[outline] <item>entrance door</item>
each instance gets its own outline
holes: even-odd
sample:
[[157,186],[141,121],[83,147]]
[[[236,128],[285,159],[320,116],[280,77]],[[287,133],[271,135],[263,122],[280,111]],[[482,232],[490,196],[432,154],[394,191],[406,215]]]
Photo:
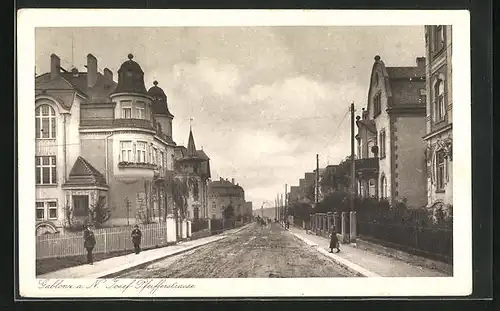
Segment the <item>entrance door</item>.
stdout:
[[89,196],[87,195],[73,195],[72,200],[73,198],[73,215],[78,217],[79,216],[86,216],[88,215],[89,207]]

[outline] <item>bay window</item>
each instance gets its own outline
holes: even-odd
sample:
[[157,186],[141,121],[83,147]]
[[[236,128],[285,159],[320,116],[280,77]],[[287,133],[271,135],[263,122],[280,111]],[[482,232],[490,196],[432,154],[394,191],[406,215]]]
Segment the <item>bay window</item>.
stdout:
[[53,185],[57,184],[56,157],[54,156],[35,156],[35,162],[36,166],[35,169],[36,185]]
[[142,163],[146,163],[146,147],[147,143],[142,141],[138,141],[137,144],[137,162]]
[[121,101],[122,117],[124,119],[128,119],[132,118],[132,102],[130,101]]
[[36,133],[35,137],[39,139],[52,139],[56,138],[56,116],[55,111],[50,105],[45,104],[37,107],[35,111],[35,127]]
[[133,160],[132,146],[132,142],[130,141],[122,141],[121,143],[120,141],[121,147],[121,161],[128,162],[132,162]]

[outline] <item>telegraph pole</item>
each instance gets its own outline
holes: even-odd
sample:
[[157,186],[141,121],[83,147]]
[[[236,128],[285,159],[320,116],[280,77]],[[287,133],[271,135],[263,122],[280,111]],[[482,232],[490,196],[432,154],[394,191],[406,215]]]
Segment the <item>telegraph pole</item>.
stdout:
[[351,119],[351,187],[352,191],[351,192],[350,209],[354,211],[354,199],[357,191],[356,190],[355,166],[355,155],[354,157],[355,149],[355,142],[354,125],[355,111],[354,107],[354,103],[351,103],[350,109]]
[[287,214],[288,210],[287,194],[287,184],[285,184],[285,193],[284,198],[285,202],[284,200],[285,211],[284,215],[285,219],[285,221],[288,216]]

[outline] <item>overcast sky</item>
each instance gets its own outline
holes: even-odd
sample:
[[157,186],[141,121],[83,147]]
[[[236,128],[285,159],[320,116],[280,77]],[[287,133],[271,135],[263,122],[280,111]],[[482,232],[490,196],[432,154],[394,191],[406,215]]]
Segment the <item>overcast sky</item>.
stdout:
[[375,55],[380,55],[387,66],[414,66],[416,57],[424,56],[424,27],[303,27],[123,28],[39,28],[36,32],[36,74],[50,71],[50,54],[55,52],[61,59],[61,65],[67,69],[73,66],[84,72],[88,52],[96,56],[100,72],[107,67],[113,72],[116,80],[118,69],[131,52],[145,73],[145,84],[148,89],[156,79],[168,96],[169,109],[174,114],[173,137],[178,144],[187,144],[189,128],[189,119],[193,117],[193,132],[197,149],[203,148],[211,159],[212,179],[233,178],[244,187],[247,200],[253,201],[253,208],[259,208],[265,200],[265,206],[272,206],[276,193],[284,193],[284,184],[296,185],[305,172],[314,170],[316,153],[320,154],[320,166],[338,163],[350,153],[348,105],[354,101],[358,112],[365,106],[370,74]]

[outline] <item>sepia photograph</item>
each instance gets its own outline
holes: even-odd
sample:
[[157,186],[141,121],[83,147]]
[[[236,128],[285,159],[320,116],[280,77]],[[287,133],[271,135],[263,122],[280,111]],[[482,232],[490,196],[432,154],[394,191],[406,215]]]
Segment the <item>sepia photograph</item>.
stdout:
[[400,11],[381,21],[384,11],[235,11],[235,15],[213,10],[64,10],[26,10],[20,14],[18,41],[19,83],[19,164],[21,176],[19,214],[19,258],[21,295],[28,297],[128,297],[321,296],[466,295],[472,291],[470,164],[470,113],[469,20],[467,12]]

